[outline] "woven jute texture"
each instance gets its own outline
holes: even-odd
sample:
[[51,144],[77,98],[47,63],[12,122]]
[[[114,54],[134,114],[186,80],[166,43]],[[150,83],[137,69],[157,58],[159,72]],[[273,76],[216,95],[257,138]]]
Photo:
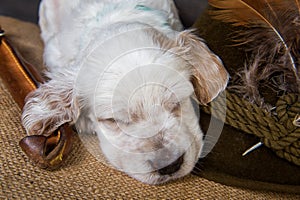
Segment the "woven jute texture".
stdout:
[[0,115],[1,119],[0,124],[0,180],[1,184],[0,199],[101,199],[300,199],[299,195],[247,190],[227,186],[212,182],[197,176],[191,175],[176,181],[164,185],[156,186],[149,186],[132,179],[121,172],[115,170],[97,161],[85,148],[78,138],[75,144],[74,149],[63,167],[55,171],[46,171],[33,166],[21,150],[18,145],[19,140],[26,134],[20,123],[20,110],[0,80]]

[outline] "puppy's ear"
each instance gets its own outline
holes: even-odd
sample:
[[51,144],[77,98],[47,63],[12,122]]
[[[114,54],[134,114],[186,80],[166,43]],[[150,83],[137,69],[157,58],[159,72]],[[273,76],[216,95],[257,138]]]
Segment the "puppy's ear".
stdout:
[[190,63],[191,71],[191,81],[194,87],[195,94],[199,103],[202,104],[206,104],[213,100],[220,92],[224,90],[228,82],[229,76],[220,59],[212,52],[209,49],[200,38],[191,33],[191,31],[182,31],[177,37],[176,41],[178,46],[183,49],[181,55]]
[[75,123],[79,115],[79,107],[75,98],[74,98],[72,86],[65,82],[63,83],[53,80],[52,80],[42,85],[36,90],[31,93],[26,97],[26,101],[25,105],[23,109],[22,118],[22,122],[28,134],[33,135],[48,135],[54,131],[60,126],[66,123]]

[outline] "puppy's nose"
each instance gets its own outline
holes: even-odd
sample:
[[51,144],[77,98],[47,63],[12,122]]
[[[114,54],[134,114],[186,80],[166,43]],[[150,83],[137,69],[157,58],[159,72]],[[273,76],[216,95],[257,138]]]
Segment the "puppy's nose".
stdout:
[[165,167],[158,170],[158,173],[161,175],[170,175],[178,171],[180,168],[184,160],[184,155],[180,156],[179,158],[169,165]]

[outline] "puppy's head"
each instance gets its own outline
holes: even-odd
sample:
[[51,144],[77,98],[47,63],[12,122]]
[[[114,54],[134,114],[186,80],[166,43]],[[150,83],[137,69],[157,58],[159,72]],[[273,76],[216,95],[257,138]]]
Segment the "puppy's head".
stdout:
[[[113,60],[98,79],[91,102],[94,111],[93,124],[93,130],[98,134],[101,148],[103,153],[107,159],[114,167],[143,182],[150,184],[157,184],[181,177],[187,174],[192,170],[200,155],[203,143],[202,139],[203,135],[199,126],[199,120],[197,116],[197,107],[194,102],[206,104],[216,97],[225,87],[228,80],[228,75],[221,62],[207,47],[204,43],[188,32],[181,32],[175,41],[156,34],[150,35],[159,47],[135,48],[131,51],[127,50],[120,56]],[[100,53],[95,53],[88,59],[95,61]],[[106,53],[110,52],[109,47],[105,47]],[[112,41],[110,45],[114,46]]]

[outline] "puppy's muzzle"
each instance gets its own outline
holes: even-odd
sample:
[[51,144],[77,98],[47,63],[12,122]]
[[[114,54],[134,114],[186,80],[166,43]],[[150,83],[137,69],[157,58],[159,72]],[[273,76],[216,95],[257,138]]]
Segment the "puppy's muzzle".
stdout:
[[169,175],[173,174],[178,171],[179,171],[180,168],[184,160],[184,153],[183,155],[179,157],[179,158],[169,165],[165,167],[158,170],[158,173],[161,175]]

